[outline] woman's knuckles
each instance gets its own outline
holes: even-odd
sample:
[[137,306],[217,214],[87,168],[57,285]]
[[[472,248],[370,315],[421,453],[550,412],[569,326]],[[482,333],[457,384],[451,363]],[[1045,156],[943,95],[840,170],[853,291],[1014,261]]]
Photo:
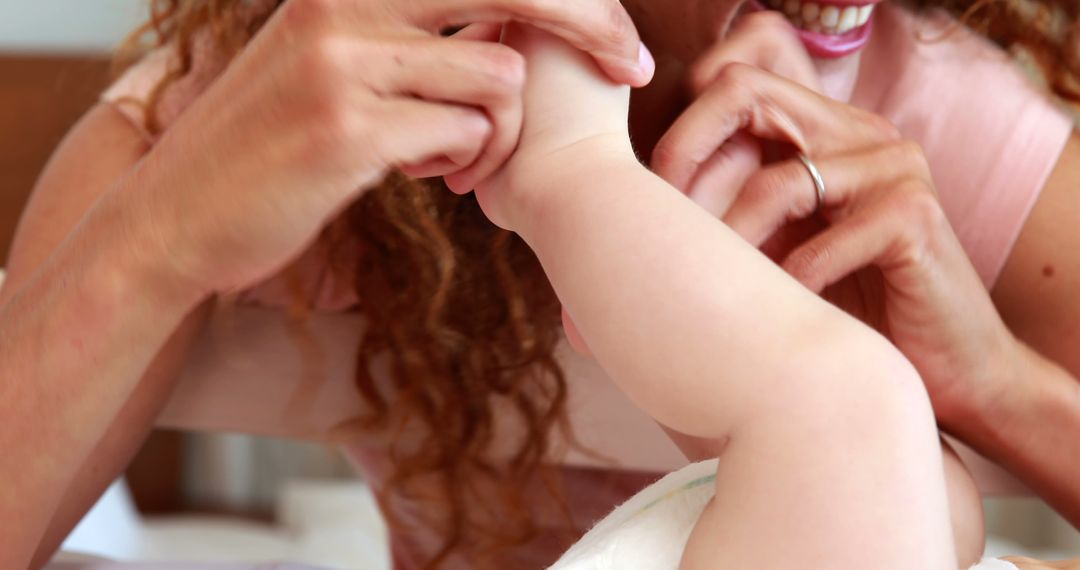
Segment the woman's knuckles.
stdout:
[[744,82],[753,80],[747,72],[752,67],[744,61],[721,60],[698,63],[689,71],[689,80],[692,93],[699,97],[711,91],[727,92]]
[[933,261],[931,257],[943,234],[949,231],[948,221],[942,208],[929,186],[919,179],[913,178],[899,184],[889,193],[887,205],[881,210],[897,218],[897,222],[893,225],[898,233],[892,262],[907,266],[921,266]]
[[866,126],[867,131],[876,136],[878,141],[891,142],[902,140],[903,136],[899,129],[888,119],[875,113],[854,107],[844,105],[844,108],[854,115],[857,121]]
[[[512,3],[524,2],[531,5],[531,12],[540,16],[537,20],[557,14],[561,14],[560,19],[571,18],[583,23],[584,36],[576,37],[577,33],[570,34],[568,29],[558,34],[578,47],[592,54],[607,67],[626,70],[630,76],[641,77],[641,44],[637,29],[620,1],[606,0],[587,2],[569,2],[565,0],[511,0]],[[571,6],[579,13],[571,14]]]
[[481,70],[487,77],[495,93],[508,97],[512,96],[519,97],[524,87],[526,79],[526,65],[525,58],[518,52],[508,47],[496,44],[487,44],[488,53]]
[[315,27],[324,25],[330,18],[333,10],[332,3],[337,0],[289,0],[278,12],[275,16],[275,23],[281,31],[289,36],[295,36],[306,33]]
[[740,60],[716,60],[701,62],[693,67],[690,72],[690,81],[693,93],[699,97],[711,91],[718,91],[724,93],[728,93],[735,89],[756,83],[755,73],[760,69],[751,64]]
[[[333,28],[335,20],[340,17],[342,5],[348,0],[290,0],[275,14],[275,19],[280,27],[279,31],[286,35],[286,39],[292,39],[294,44],[307,39],[313,34]],[[364,2],[352,2],[355,7]]]
[[286,33],[291,36],[308,37],[309,34],[340,27],[345,24],[373,26],[382,21],[401,21],[389,16],[395,16],[394,3],[383,0],[288,0],[275,16]]
[[482,94],[482,98],[490,102],[499,102],[505,100],[519,100],[526,81],[526,65],[524,57],[519,52],[505,45],[488,43],[471,43],[467,46],[441,45],[442,52],[434,53],[433,61],[441,60],[445,66],[441,75],[429,78],[430,81],[460,81],[467,76],[472,83],[474,90]]
[[[599,12],[595,23],[598,27],[599,32],[595,41],[595,49],[615,54],[622,52],[623,57],[632,60],[637,59],[638,54],[627,51],[637,46],[639,37],[637,30],[632,21],[627,15],[620,2],[605,1],[597,4]],[[530,0],[549,4],[566,2],[564,0]]]
[[[711,91],[716,91],[728,95],[735,94],[744,95],[754,89],[754,85],[760,83],[760,74],[765,73],[761,69],[742,62],[729,62],[719,68],[713,81]],[[743,98],[739,100],[747,100]]]
[[909,174],[926,182],[932,193],[936,194],[932,182],[932,177],[929,162],[921,145],[915,141],[910,139],[900,139],[893,147],[896,154],[895,159],[899,164],[903,164]]
[[741,17],[727,37],[713,45],[711,49],[691,67],[691,85],[699,92],[708,87],[719,68],[725,64],[735,60],[767,66],[769,62],[778,60],[776,56],[788,49],[791,45],[788,40],[794,36],[785,17],[774,11],[759,11]]
[[788,161],[773,168],[767,168],[760,171],[748,182],[748,188],[757,193],[775,208],[781,208],[790,220],[805,218],[817,210],[817,195],[812,181],[802,165],[793,161]]

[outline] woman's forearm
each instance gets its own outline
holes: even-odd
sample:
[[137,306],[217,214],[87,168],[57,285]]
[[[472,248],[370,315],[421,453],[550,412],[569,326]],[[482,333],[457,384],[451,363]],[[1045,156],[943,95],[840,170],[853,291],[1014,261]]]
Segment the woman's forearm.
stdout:
[[0,534],[0,568],[26,567],[62,493],[166,340],[203,295],[167,273],[167,252],[156,251],[153,236],[136,235],[136,226],[112,194],[100,202],[38,272],[0,307],[0,417],[4,417],[4,428],[0,433],[0,449],[4,450],[0,468],[0,524],[7,530]]
[[1080,528],[1080,488],[1077,478],[1080,466],[1080,382],[1065,369],[1018,341],[1014,368],[1000,370],[1010,377],[999,383],[1004,389],[994,395],[993,401],[973,402],[968,418],[956,431],[956,435],[987,457],[999,463],[1021,479],[1075,526]]

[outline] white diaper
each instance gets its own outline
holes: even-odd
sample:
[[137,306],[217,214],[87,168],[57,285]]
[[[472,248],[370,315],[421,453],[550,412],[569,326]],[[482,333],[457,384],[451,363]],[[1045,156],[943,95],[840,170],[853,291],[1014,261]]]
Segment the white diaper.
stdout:
[[[630,568],[637,570],[677,570],[684,549],[695,523],[714,492],[714,483],[717,461],[712,460],[691,465],[668,475],[631,498],[595,526],[556,563],[548,570],[623,570]],[[970,570],[1018,570],[1010,563],[993,559],[985,559]]]

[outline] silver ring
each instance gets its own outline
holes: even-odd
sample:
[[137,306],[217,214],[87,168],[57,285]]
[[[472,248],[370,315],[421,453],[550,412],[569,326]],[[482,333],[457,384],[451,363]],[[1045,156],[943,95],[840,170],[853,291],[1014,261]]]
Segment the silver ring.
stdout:
[[817,203],[816,210],[819,210],[824,206],[826,198],[826,187],[823,178],[815,165],[805,154],[799,153],[798,157],[807,170],[813,182],[816,191]]

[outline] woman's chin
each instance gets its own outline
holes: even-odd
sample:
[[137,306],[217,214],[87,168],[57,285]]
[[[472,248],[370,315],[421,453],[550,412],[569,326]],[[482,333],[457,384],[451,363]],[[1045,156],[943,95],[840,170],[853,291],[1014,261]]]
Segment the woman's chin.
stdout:
[[834,58],[822,58],[814,57],[813,61],[819,76],[824,94],[838,101],[849,102],[854,91],[858,77],[861,52],[857,51],[842,57]]

